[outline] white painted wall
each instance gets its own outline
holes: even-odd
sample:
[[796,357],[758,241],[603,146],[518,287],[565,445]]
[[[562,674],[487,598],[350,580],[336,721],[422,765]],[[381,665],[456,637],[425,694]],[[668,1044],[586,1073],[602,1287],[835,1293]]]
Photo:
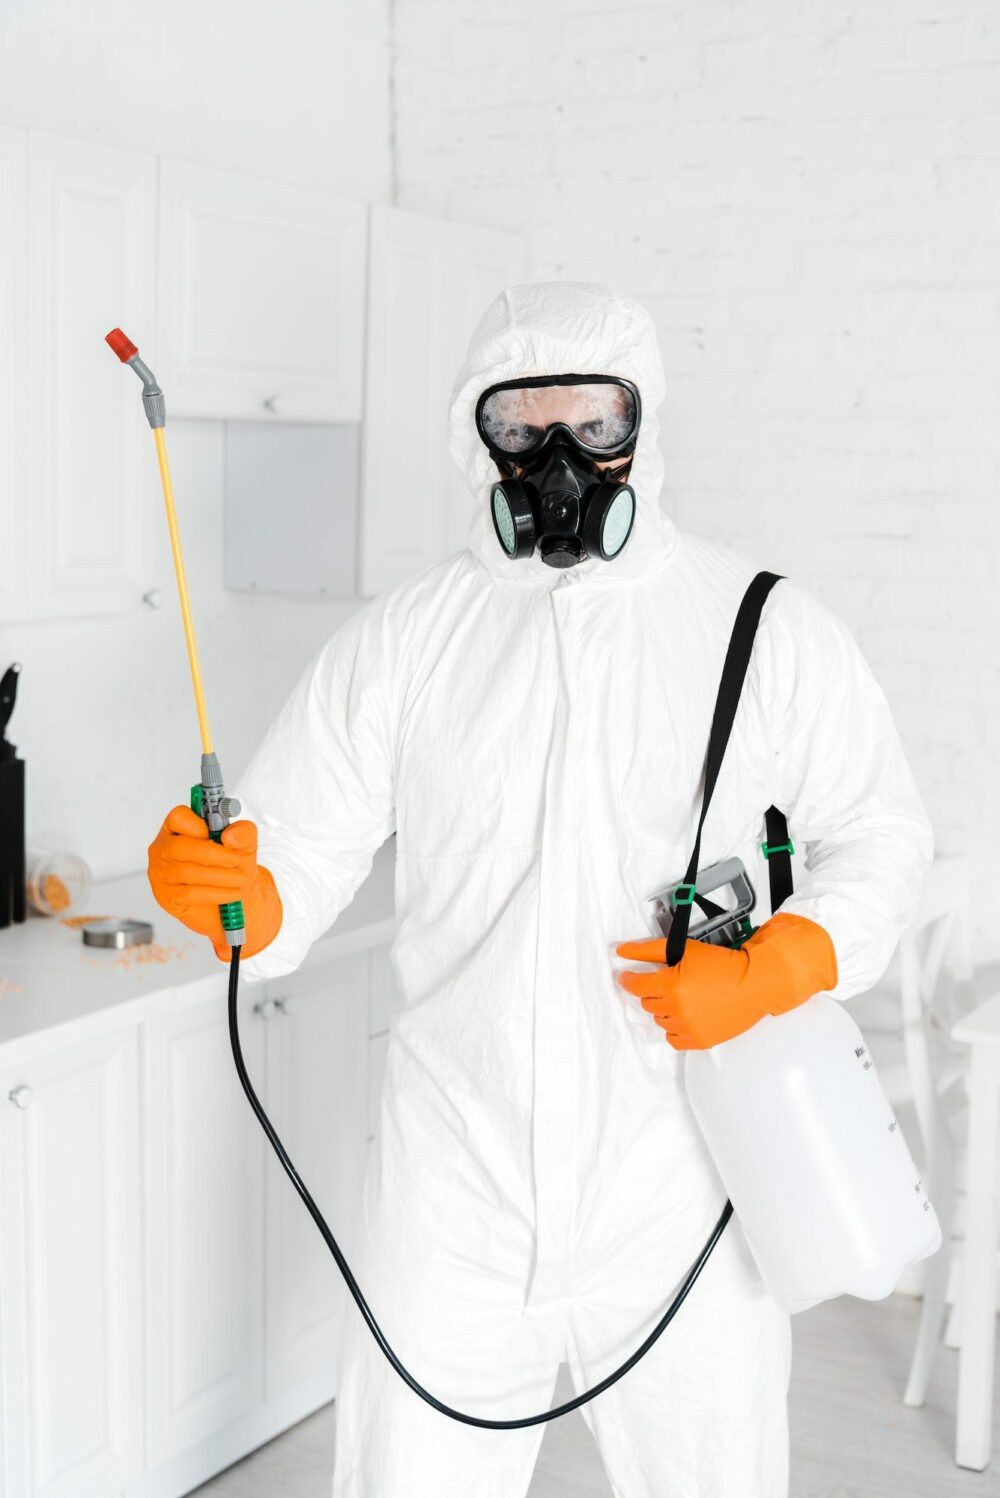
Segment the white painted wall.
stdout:
[[[0,122],[50,130],[382,201],[390,195],[391,174],[387,52],[388,0],[262,3],[181,0],[151,8],[115,0],[84,6],[65,0],[5,0],[0,7]],[[11,736],[27,763],[29,833],[64,830],[100,878],[138,870],[166,808],[186,798],[198,767],[199,744],[152,445],[145,503],[151,508],[155,551],[150,580],[164,589],[163,609],[132,616],[0,627],[0,669],[15,658],[25,666]],[[305,664],[354,606],[349,603],[228,593],[223,587],[222,530],[223,427],[216,422],[171,422],[171,457],[213,727],[224,768],[232,783]]]
[[470,0],[395,0],[394,75],[399,206],[530,230],[535,276],[607,278],[641,298],[656,316],[669,375],[665,427],[668,505],[683,526],[726,540],[761,564],[795,575],[850,622],[890,698],[944,851],[974,850],[981,880],[977,913],[981,952],[999,954],[997,848],[1000,831],[1000,504],[1000,10],[988,0],[647,0],[624,7],[587,0],[516,0],[486,9]]
[[174,0],[158,5],[140,5],[131,0],[2,0],[0,7],[0,109],[4,123],[24,125],[296,183],[342,191],[348,196],[384,200],[389,193],[390,167],[387,57],[389,0]]

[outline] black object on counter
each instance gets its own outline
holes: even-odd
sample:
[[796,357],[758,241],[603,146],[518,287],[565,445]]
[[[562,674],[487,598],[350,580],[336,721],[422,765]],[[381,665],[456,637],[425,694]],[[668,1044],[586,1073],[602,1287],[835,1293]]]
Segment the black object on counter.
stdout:
[[26,920],[25,792],[25,763],[17,758],[14,745],[7,740],[6,730],[14,708],[21,665],[15,663],[9,667],[0,680],[0,928]]

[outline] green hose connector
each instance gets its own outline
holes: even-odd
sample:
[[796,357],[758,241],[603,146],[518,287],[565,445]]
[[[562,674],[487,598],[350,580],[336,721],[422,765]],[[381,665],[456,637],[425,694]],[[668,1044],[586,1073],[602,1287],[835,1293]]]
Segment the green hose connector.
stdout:
[[[222,928],[226,933],[245,931],[245,917],[242,901],[238,900],[218,905]],[[190,798],[191,809],[200,817],[204,817],[204,787],[198,783],[191,787]],[[214,829],[209,828],[209,836],[214,841],[221,842],[223,828]]]
[[218,906],[223,929],[227,931],[236,931],[244,929],[245,925],[244,912],[242,902],[238,900]]

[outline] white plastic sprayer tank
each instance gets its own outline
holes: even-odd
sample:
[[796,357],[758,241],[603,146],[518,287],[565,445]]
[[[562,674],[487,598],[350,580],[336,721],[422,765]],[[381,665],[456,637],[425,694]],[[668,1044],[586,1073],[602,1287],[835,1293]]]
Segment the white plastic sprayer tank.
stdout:
[[941,1245],[941,1229],[858,1027],[841,1003],[820,993],[786,1014],[765,1017],[742,1035],[709,1050],[688,1052],[685,1076],[690,1101],[767,1288],[782,1308],[793,1313],[844,1293],[874,1300],[890,1294],[907,1264],[928,1257]]

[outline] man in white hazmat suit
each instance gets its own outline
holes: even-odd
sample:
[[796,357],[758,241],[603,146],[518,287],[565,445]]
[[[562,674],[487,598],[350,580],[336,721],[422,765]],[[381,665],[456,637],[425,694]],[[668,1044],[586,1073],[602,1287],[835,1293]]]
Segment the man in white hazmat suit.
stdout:
[[[603,285],[556,283],[513,287],[495,300],[475,333],[451,403],[450,446],[478,501],[468,547],[355,612],[307,669],[236,788],[249,824],[233,824],[219,849],[174,810],[149,855],[160,902],[210,934],[229,867],[247,904],[247,975],[273,978],[293,971],[363,881],[378,846],[396,830],[398,932],[392,956],[407,1006],[392,1029],[378,1132],[365,1190],[358,1278],[390,1342],[409,1369],[442,1400],[477,1415],[509,1419],[547,1407],[561,1360],[581,1390],[616,1368],[656,1324],[719,1217],[726,1195],[685,1097],[678,1039],[616,982],[613,943],[652,932],[648,892],[682,875],[692,848],[712,709],[734,616],[754,569],[728,551],[677,531],[658,504],[664,471],[655,416],[665,385],[651,318],[635,303]],[[844,625],[787,579],[769,596],[702,844],[702,865],[734,853],[758,868],[763,810],[781,807],[808,865],[782,912],[831,946],[829,988],[842,999],[872,985],[915,909],[931,834],[882,694]],[[669,1329],[626,1378],[584,1408],[617,1498],[780,1498],[787,1490],[790,1322],[767,1295],[735,1219]],[[632,534],[611,561],[592,554],[566,568],[504,553],[489,510],[497,468],[476,428],[477,402],[491,386],[570,375],[616,376],[638,389],[643,413],[627,479],[637,498]],[[519,1498],[527,1491],[543,1427],[494,1433],[453,1423],[426,1406],[398,1379],[352,1309],[338,1400],[335,1498]],[[221,872],[201,890],[188,855],[199,839]]]

